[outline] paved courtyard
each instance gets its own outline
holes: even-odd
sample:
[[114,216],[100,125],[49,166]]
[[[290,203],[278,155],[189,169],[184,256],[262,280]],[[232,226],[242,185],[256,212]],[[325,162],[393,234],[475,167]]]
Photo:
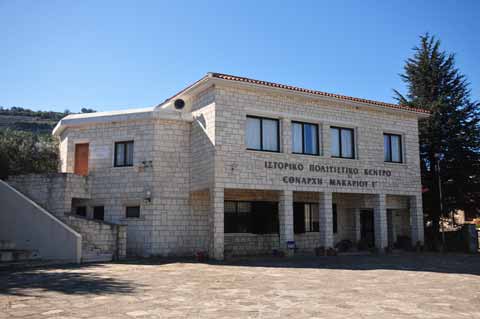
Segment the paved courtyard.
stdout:
[[95,264],[78,267],[21,270],[17,271],[0,271],[0,318],[195,318],[448,318],[480,318],[480,256],[403,255],[399,256],[356,256],[247,260],[224,263],[205,264],[185,261],[144,261],[124,263]]

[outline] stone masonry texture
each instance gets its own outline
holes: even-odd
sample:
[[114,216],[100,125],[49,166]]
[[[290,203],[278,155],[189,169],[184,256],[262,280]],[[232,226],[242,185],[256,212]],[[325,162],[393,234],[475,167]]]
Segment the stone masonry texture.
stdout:
[[[191,115],[191,120],[162,118],[162,108],[152,110],[151,117],[141,118],[125,115],[120,121],[100,122],[68,127],[60,134],[61,173],[73,173],[75,143],[89,143],[89,173],[84,182],[88,194],[72,195],[68,198],[83,198],[90,217],[93,206],[104,206],[106,222],[126,225],[127,232],[126,254],[141,256],[190,256],[202,251],[217,259],[222,259],[225,253],[232,254],[267,253],[284,247],[286,241],[294,240],[297,249],[308,251],[320,246],[331,246],[344,239],[358,240],[359,230],[358,219],[360,209],[374,209],[380,248],[388,244],[386,220],[387,210],[394,210],[395,234],[409,236],[415,242],[423,242],[423,216],[421,212],[421,192],[418,141],[418,119],[416,114],[368,107],[351,102],[310,97],[280,90],[269,90],[223,83],[211,84],[187,96],[187,107],[178,113]],[[260,196],[280,203],[280,235],[224,234],[224,200],[257,200]],[[278,119],[280,123],[280,153],[247,150],[245,142],[246,115],[260,116]],[[318,124],[320,156],[291,154],[291,124],[292,120]],[[294,234],[292,222],[292,200],[318,204],[320,208],[320,232]],[[330,126],[353,128],[355,143],[355,159],[332,158],[330,152]],[[383,159],[383,133],[399,134],[402,138],[404,162],[399,164],[385,163]],[[134,141],[133,167],[113,167],[114,143],[120,141]],[[332,208],[330,204],[337,204],[338,232],[333,234],[331,223]],[[140,218],[126,218],[125,211],[127,206],[140,206]],[[62,202],[61,208],[51,207],[55,211],[65,210],[71,203]],[[323,172],[320,167],[335,167],[335,171]],[[359,187],[351,181],[361,182],[368,186]],[[289,165],[305,169],[285,169]],[[300,182],[315,179],[315,184]],[[283,163],[281,169],[274,163]],[[64,199],[51,199],[56,202]]]

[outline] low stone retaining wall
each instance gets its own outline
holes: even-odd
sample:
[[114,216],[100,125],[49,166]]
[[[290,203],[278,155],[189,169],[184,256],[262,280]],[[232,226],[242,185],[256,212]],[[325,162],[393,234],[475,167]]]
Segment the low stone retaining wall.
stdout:
[[239,233],[233,234],[225,234],[225,254],[235,256],[271,254],[274,249],[279,249],[279,234],[267,234],[259,235],[261,234]]
[[320,237],[319,232],[306,232],[308,233],[299,234],[295,234],[295,244],[297,249],[302,252],[312,252],[313,254],[314,249],[320,246]]
[[60,217],[71,211],[72,198],[90,198],[87,177],[77,175],[69,173],[53,173],[49,174],[29,174],[9,177],[7,183],[54,215]]
[[88,249],[94,249],[99,253],[108,254],[112,254],[113,259],[117,260],[126,258],[127,230],[127,225],[114,224],[96,220],[88,219],[81,217],[67,214],[61,218],[65,221],[64,222],[81,234],[83,241],[82,253],[89,253]]

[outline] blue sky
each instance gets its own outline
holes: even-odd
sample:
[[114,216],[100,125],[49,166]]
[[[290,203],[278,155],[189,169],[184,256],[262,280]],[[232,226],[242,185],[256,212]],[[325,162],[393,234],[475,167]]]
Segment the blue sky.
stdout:
[[0,0],[0,105],[5,107],[20,106],[38,110],[79,111],[81,107],[109,110],[151,106],[157,104],[210,71],[226,73],[370,99],[392,102],[393,87],[404,91],[404,85],[399,78],[405,59],[410,56],[420,34],[431,32],[442,40],[443,48],[457,54],[457,65],[471,83],[472,96],[480,100],[480,18],[480,1],[257,1],[87,1],[54,1]]

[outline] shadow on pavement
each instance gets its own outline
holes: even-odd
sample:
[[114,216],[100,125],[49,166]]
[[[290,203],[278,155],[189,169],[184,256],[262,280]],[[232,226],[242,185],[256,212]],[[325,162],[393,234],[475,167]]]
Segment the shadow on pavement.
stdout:
[[104,267],[102,264],[86,264],[82,265],[56,267],[25,269],[6,271],[0,272],[0,295],[31,296],[42,297],[42,292],[56,292],[66,294],[74,294],[78,295],[87,294],[99,294],[97,295],[125,293],[124,294],[134,293],[139,286],[131,282],[120,280],[113,277],[107,277],[103,271],[98,271],[99,268]]
[[115,271],[110,272],[108,266],[114,269],[116,265],[122,265],[127,273],[132,269],[139,266],[148,268],[176,264],[182,265],[191,264],[207,265],[217,267],[257,267],[344,270],[360,271],[379,270],[425,272],[452,274],[464,274],[480,276],[480,255],[438,254],[423,253],[419,254],[408,253],[397,255],[334,256],[330,257],[300,256],[286,258],[263,256],[236,258],[221,262],[211,261],[200,263],[190,258],[158,258],[129,260],[115,263],[75,265],[69,266],[12,270],[0,272],[0,295],[25,296],[33,296],[42,297],[42,292],[55,292],[74,295],[93,294],[130,294],[142,289],[142,285],[134,282],[118,279],[122,276],[115,276]]
[[232,266],[261,267],[311,268],[315,269],[332,269],[362,271],[375,270],[389,270],[406,271],[429,272],[453,274],[467,274],[480,276],[480,255],[432,254],[410,254],[407,253],[398,255],[379,255],[345,256],[317,257],[311,256],[297,256],[290,258],[275,258],[271,257],[257,258],[240,258],[221,263],[211,263],[221,265]]
[[[210,260],[205,262],[206,264],[220,266],[270,267],[277,268],[301,268],[324,269],[355,270],[361,271],[376,270],[387,270],[408,271],[429,272],[455,274],[467,274],[480,276],[480,255],[427,253],[410,253],[406,252],[393,255],[345,255],[324,257],[308,256],[281,257],[263,256],[252,256],[231,258],[225,261],[216,261]],[[122,264],[149,265],[155,266],[176,263],[200,263],[191,258],[154,258],[150,259],[145,259],[129,260]]]

